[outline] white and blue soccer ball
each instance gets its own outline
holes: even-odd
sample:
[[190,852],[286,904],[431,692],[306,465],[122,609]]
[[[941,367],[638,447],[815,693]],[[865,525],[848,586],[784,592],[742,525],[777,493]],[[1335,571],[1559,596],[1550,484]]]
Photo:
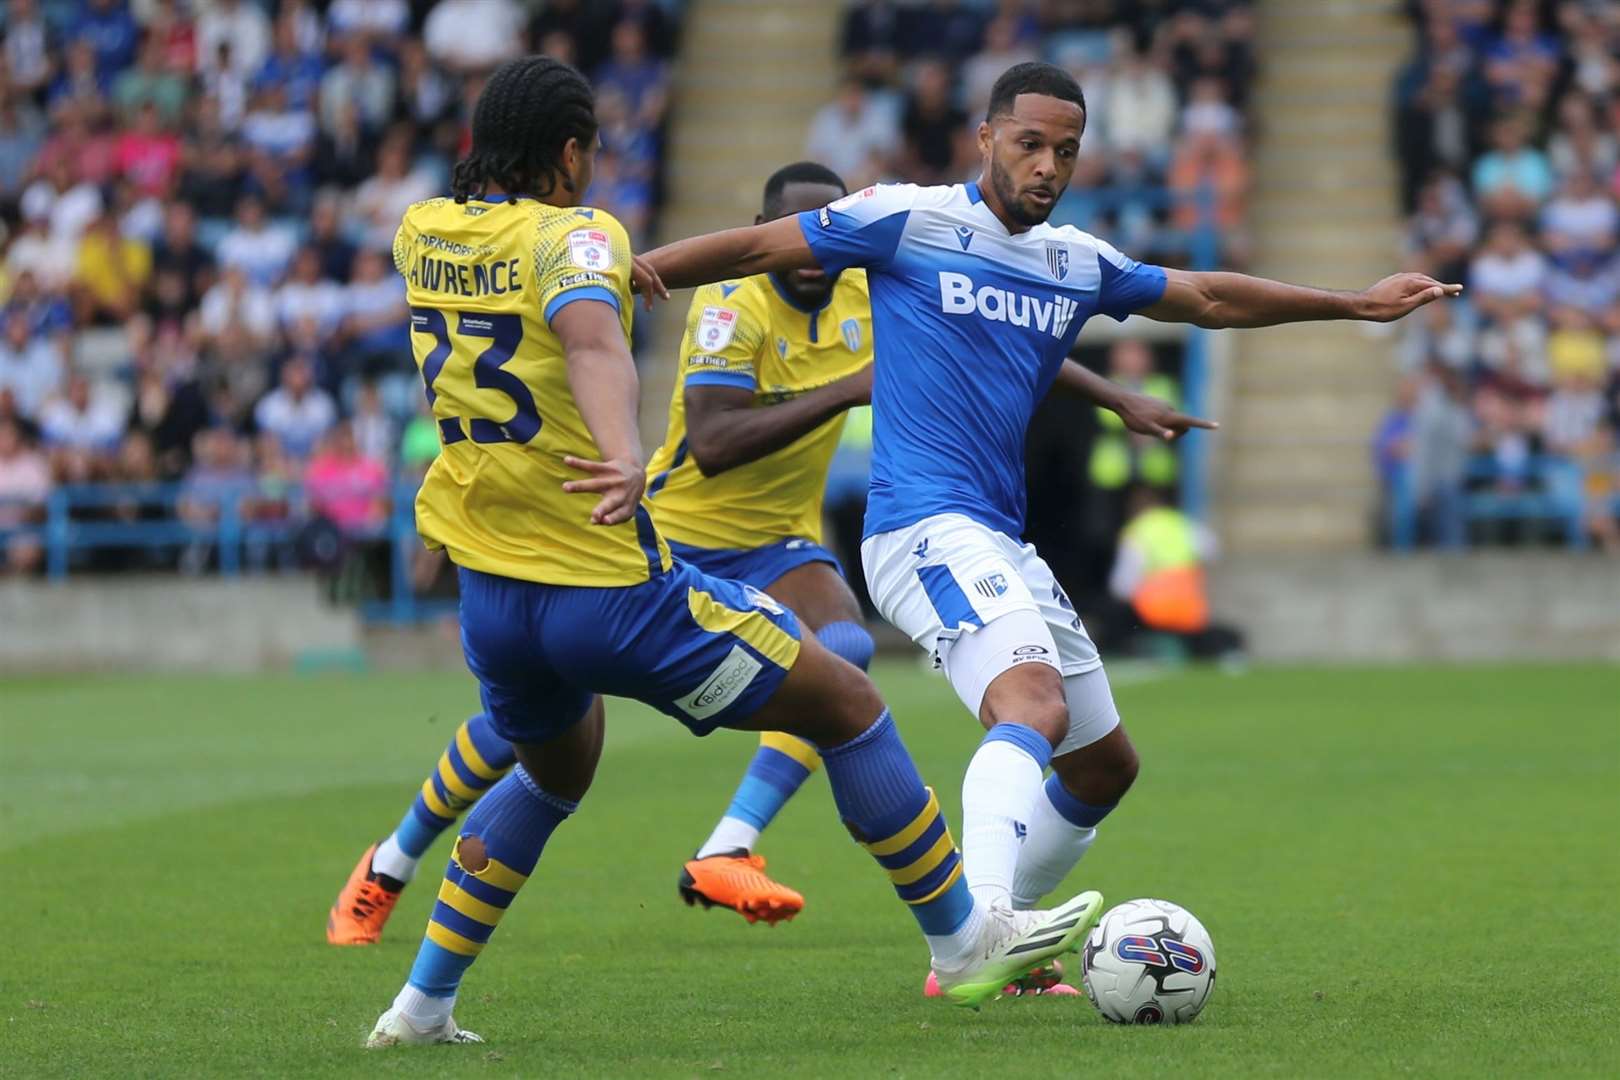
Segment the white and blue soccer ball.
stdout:
[[1093,1004],[1108,1021],[1125,1024],[1176,1024],[1191,1022],[1202,1010],[1212,990],[1217,970],[1213,942],[1198,918],[1176,904],[1156,899],[1134,899],[1113,907],[1104,914],[1083,948],[1084,987]]

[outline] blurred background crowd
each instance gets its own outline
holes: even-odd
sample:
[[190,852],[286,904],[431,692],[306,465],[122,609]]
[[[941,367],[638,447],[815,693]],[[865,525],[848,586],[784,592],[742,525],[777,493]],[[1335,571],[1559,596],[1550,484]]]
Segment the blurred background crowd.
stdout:
[[1373,444],[1384,493],[1383,535],[1397,548],[1426,543],[1447,548],[1483,542],[1596,544],[1620,552],[1620,123],[1620,5],[1609,0],[1423,0],[1408,5],[1418,46],[1394,88],[1394,133],[1408,218],[1408,266],[1468,286],[1462,303],[1432,305],[1402,329],[1403,382]]
[[[572,61],[593,78],[604,145],[588,200],[615,213],[642,247],[655,236],[682,6],[670,0],[11,0],[0,27],[0,548],[6,569],[35,573],[45,559],[49,500],[88,542],[64,556],[73,569],[208,568],[221,556],[205,538],[228,516],[254,562],[306,562],[338,537],[386,545],[391,512],[438,450],[412,360],[403,287],[388,258],[394,226],[410,202],[446,191],[449,169],[468,144],[470,110],[486,73],[509,56],[537,50]],[[975,135],[994,77],[1013,63],[1038,56],[1065,65],[1083,81],[1090,108],[1082,161],[1054,220],[1102,233],[1139,258],[1243,264],[1249,97],[1255,70],[1250,6],[1236,0],[858,0],[843,12],[839,87],[807,131],[805,151],[859,186],[880,179],[954,183],[977,173]],[[1177,456],[1098,415],[1080,459],[1062,461],[1065,483],[1039,492],[1032,515],[1102,586],[1133,488],[1175,489]],[[1129,341],[1087,357],[1118,380],[1174,399],[1181,350]]]
[[[117,497],[76,499],[74,521],[214,524],[226,506],[286,549],[310,520],[350,536],[379,535],[386,524],[393,471],[419,472],[438,450],[411,357],[404,287],[389,257],[394,229],[409,203],[445,192],[451,165],[468,147],[470,110],[486,73],[506,58],[536,49],[570,60],[593,77],[605,145],[590,198],[615,213],[642,244],[658,203],[669,59],[679,26],[678,5],[645,0],[551,0],[540,6],[504,0],[7,0],[0,30],[0,490],[0,563],[17,572],[38,568],[44,548],[39,527],[50,492],[102,480],[124,486]],[[206,564],[205,548],[105,542],[74,558],[90,566]]]
[[[1014,63],[1040,58],[1068,68],[1082,82],[1089,117],[1074,182],[1051,221],[1104,235],[1137,258],[1185,262],[1201,209],[1214,215],[1226,262],[1241,262],[1245,244],[1243,225],[1249,183],[1246,110],[1256,69],[1252,7],[1238,0],[1065,0],[976,4],[960,0],[904,4],[888,0],[859,0],[846,10],[839,44],[845,73],[836,97],[817,114],[807,141],[807,153],[843,174],[852,188],[890,177],[926,184],[960,182],[978,175],[977,131],[995,79]],[[1196,196],[1208,186],[1214,204],[1202,209]]]

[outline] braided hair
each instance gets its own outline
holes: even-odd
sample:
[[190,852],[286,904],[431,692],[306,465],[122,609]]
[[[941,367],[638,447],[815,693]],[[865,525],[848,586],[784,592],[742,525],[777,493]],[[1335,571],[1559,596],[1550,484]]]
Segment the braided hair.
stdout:
[[468,155],[455,166],[450,189],[457,203],[482,195],[492,183],[508,192],[542,198],[551,195],[559,181],[571,193],[573,185],[563,170],[562,151],[571,137],[584,149],[598,133],[592,88],[582,74],[572,66],[549,57],[536,55],[506,61],[490,76],[477,101],[472,120],[472,146]]

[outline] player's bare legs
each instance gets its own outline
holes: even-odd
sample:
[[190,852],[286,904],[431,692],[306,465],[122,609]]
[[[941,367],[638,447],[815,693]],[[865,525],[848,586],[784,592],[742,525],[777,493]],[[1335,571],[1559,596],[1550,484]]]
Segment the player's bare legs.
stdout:
[[[750,922],[763,920],[771,924],[793,918],[804,906],[803,896],[766,875],[764,858],[754,851],[760,834],[819,766],[821,758],[811,743],[783,732],[765,732],[725,813],[696,855],[683,866],[678,892],[688,904],[730,907]],[[792,568],[767,586],[765,592],[787,607],[835,653],[864,669],[872,651],[872,640],[862,624],[860,605],[844,579],[829,563],[813,562]]]

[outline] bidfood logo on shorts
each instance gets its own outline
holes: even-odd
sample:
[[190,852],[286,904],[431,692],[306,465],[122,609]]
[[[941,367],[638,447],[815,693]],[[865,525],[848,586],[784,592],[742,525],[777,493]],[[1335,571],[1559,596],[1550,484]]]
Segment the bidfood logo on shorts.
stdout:
[[1054,293],[1051,300],[1038,299],[1027,294],[990,285],[978,287],[969,276],[958,272],[939,271],[939,280],[942,309],[948,315],[976,315],[990,322],[1002,322],[1021,327],[1032,327],[1060,339],[1065,336],[1078,307],[1076,302]]
[[740,646],[734,646],[724,661],[688,696],[674,703],[686,713],[697,720],[709,719],[736,700],[762,669],[763,665]]

